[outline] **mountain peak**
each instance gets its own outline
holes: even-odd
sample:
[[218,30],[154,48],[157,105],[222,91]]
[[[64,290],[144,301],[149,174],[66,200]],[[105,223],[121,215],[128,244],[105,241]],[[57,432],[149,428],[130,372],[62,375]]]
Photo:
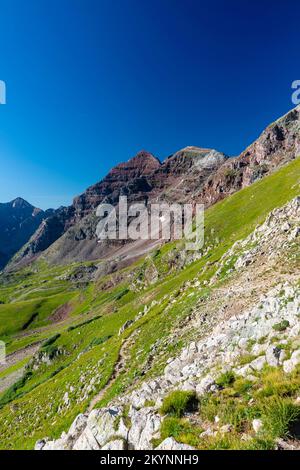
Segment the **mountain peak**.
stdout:
[[198,154],[211,152],[213,149],[204,148],[195,146],[188,146],[178,151],[181,152],[187,152],[196,153]]
[[155,164],[159,166],[161,164],[159,159],[152,154],[152,153],[145,150],[140,150],[135,156],[130,159],[128,163],[131,162],[137,162],[142,160],[142,161],[151,163]]
[[113,171],[127,170],[128,171],[138,171],[141,175],[145,175],[150,173],[161,166],[161,161],[151,153],[145,150],[142,150],[133,157],[126,162],[121,163],[114,168]]
[[9,204],[14,208],[33,208],[33,206],[21,197],[17,197],[16,199],[12,200]]

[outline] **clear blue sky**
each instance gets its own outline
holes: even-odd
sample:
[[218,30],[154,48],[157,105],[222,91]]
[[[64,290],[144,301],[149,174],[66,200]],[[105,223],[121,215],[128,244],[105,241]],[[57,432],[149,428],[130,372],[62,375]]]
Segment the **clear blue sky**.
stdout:
[[235,156],[255,139],[265,126],[291,108],[291,82],[300,78],[299,45],[300,1],[258,0],[56,0],[0,0],[1,31],[0,79],[7,83],[7,104],[0,107],[0,202],[20,196],[43,208],[69,204],[74,196],[102,177],[117,163],[128,159],[141,149],[147,149],[162,159],[180,148],[190,145],[216,148]]

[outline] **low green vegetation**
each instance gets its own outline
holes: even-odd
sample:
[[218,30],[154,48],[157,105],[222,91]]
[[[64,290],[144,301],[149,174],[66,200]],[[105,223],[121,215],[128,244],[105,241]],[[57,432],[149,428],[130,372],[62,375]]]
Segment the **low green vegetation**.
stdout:
[[289,321],[285,320],[281,321],[281,322],[274,325],[273,324],[273,329],[276,331],[281,332],[286,330],[289,326]]
[[232,371],[227,371],[222,374],[217,378],[216,383],[219,387],[227,387],[231,385],[234,382],[235,378],[235,377]]
[[[180,414],[167,416],[161,425],[159,442],[168,437],[173,437],[179,442],[191,445],[199,449],[219,450],[232,449],[256,450],[274,449],[277,439],[298,436],[297,428],[300,424],[300,405],[296,399],[300,389],[300,369],[295,370],[292,374],[287,375],[279,368],[266,367],[254,382],[232,375],[230,380],[222,380],[222,388],[213,393],[209,393],[198,399],[199,405],[198,410],[194,410],[191,417],[187,409],[179,406]],[[176,391],[167,396],[164,403],[178,403],[173,397],[185,392]],[[253,430],[253,420],[261,420],[262,426],[258,433]],[[223,426],[227,428],[223,431]],[[206,432],[209,428],[210,432]]]
[[46,348],[56,342],[56,341],[61,335],[58,333],[54,335],[49,338],[42,343],[42,349]]
[[262,420],[264,428],[263,433],[267,434],[269,438],[288,437],[292,435],[292,428],[295,423],[299,422],[300,416],[300,406],[290,399],[276,396],[272,396],[264,405],[262,408]]
[[182,417],[185,413],[195,411],[198,406],[198,400],[196,395],[194,392],[186,391],[174,391],[167,396],[164,400],[162,405],[160,411],[162,415],[168,415],[173,416],[178,418]]
[[[271,210],[286,203],[299,193],[300,158],[270,176],[214,205],[206,211],[205,240],[202,256],[198,259],[181,264],[182,241],[169,243],[127,268],[90,283],[81,283],[71,280],[74,270],[89,263],[76,263],[66,266],[50,266],[42,259],[15,273],[0,275],[0,337],[6,344],[8,353],[25,352],[34,345],[48,354],[49,363],[41,362],[37,368],[0,396],[0,426],[1,432],[0,449],[32,449],[37,439],[45,436],[56,438],[69,427],[77,414],[86,410],[94,396],[106,387],[105,393],[96,407],[107,404],[110,400],[133,387],[137,387],[143,380],[162,373],[168,357],[174,357],[179,352],[187,338],[172,339],[172,331],[180,331],[195,308],[200,308],[211,295],[215,287],[226,281],[222,278],[213,286],[209,286],[210,279],[215,275],[220,258],[236,241],[246,236],[261,222]],[[220,394],[201,400],[199,410],[207,420],[214,419],[217,408],[223,422],[231,422],[235,430],[231,436],[207,440],[204,446],[220,448],[244,446],[235,434],[241,429],[249,429],[252,416],[263,415],[263,402],[276,394],[285,400],[293,398],[298,379],[294,379],[292,390],[282,377],[279,390],[273,390],[277,385],[265,377],[260,388],[229,374],[219,378]],[[185,421],[184,415],[188,409],[195,413],[196,398],[180,392],[164,403],[162,412],[167,414],[165,420],[174,419],[180,421],[166,422],[183,441],[197,442],[201,427],[193,429]],[[116,373],[121,349],[125,343],[126,349],[123,353],[124,367]],[[146,276],[150,268],[157,270],[157,280],[150,282]],[[252,446],[268,446],[268,437],[262,441],[253,438]],[[119,338],[119,330],[129,319],[132,323]],[[196,278],[200,287],[189,287],[187,283]],[[252,395],[258,403],[250,407],[247,403]],[[67,392],[71,406],[65,406],[63,398]],[[24,365],[22,357],[14,367]]]
[[153,442],[154,446],[158,446],[163,440],[169,437],[172,437],[179,442],[180,442],[197,447],[200,443],[201,439],[200,438],[201,433],[204,431],[202,428],[197,425],[191,423],[186,419],[175,417],[166,417],[163,421],[161,426],[160,433],[160,438]]

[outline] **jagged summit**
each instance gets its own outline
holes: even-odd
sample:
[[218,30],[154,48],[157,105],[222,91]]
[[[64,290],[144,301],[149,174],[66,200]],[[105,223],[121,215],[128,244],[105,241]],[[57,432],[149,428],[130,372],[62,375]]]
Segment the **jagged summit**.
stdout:
[[160,161],[156,156],[144,149],[140,150],[135,156],[130,159],[129,161],[138,161],[142,159],[148,161],[158,163],[160,164]]
[[184,152],[188,154],[194,154],[201,155],[213,151],[214,149],[198,147],[199,146],[187,146],[177,152],[175,153],[182,153]]
[[14,208],[29,208],[29,207],[33,208],[33,206],[28,202],[22,198],[20,197],[18,197],[13,200],[7,203],[9,205]]
[[161,165],[160,160],[151,153],[145,150],[142,150],[133,157],[126,162],[122,162],[112,169],[110,173],[117,171],[121,169],[136,169],[142,174],[147,174],[160,167]]

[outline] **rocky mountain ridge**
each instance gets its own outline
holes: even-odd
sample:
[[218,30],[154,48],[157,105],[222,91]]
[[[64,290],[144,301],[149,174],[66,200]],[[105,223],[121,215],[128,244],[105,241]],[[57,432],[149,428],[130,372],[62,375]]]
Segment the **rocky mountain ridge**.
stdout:
[[[50,246],[50,260],[55,262],[64,261],[65,254],[78,260],[91,259],[96,259],[114,252],[114,244],[111,248],[105,243],[98,245],[95,233],[96,223],[95,210],[100,203],[109,203],[117,206],[120,195],[126,195],[129,202],[139,202],[164,201],[183,202],[191,199],[198,188],[228,157],[214,150],[201,149],[194,147],[189,147],[176,153],[162,163],[151,154],[145,151],[140,152],[126,163],[122,163],[113,168],[103,180],[87,189],[81,196],[76,197],[71,207],[59,209],[33,236],[13,261],[13,265],[28,261],[46,249]],[[56,244],[52,248],[51,245],[57,240]]]
[[[103,180],[87,189],[84,193],[74,199],[72,206],[59,209],[42,225],[15,257],[9,268],[21,266],[42,253],[48,261],[56,263],[70,262],[70,259],[81,261],[113,256],[120,248],[119,244],[98,243],[95,234],[96,220],[94,211],[100,203],[105,202],[117,205],[120,195],[127,195],[129,202],[142,201],[148,203],[155,201],[204,203],[207,207],[272,172],[277,168],[298,156],[300,152],[300,108],[299,106],[269,126],[256,141],[237,157],[231,158],[215,150],[190,147],[180,150],[161,163],[158,159],[148,152],[142,151],[126,163],[122,163],[113,168]],[[127,257],[131,258],[134,251],[139,251],[134,244],[129,244]],[[150,243],[148,250],[153,247]],[[148,249],[144,246],[143,252]]]

